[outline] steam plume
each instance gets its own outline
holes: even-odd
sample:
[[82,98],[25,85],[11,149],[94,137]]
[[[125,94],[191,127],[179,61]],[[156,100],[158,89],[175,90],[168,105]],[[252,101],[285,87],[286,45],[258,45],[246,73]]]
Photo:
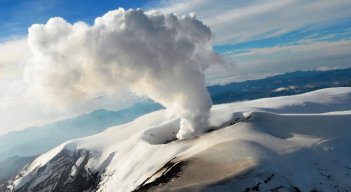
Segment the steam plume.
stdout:
[[32,58],[26,70],[26,76],[36,90],[49,98],[54,98],[56,103],[69,104],[101,94],[113,94],[125,86],[135,93],[149,97],[175,113],[181,118],[180,129],[177,135],[178,139],[185,139],[201,132],[201,128],[207,126],[208,113],[211,106],[211,101],[204,82],[204,72],[210,64],[220,62],[220,58],[213,51],[210,43],[211,37],[211,30],[192,15],[186,16],[177,16],[173,14],[165,14],[140,10],[126,10],[120,9],[108,12],[103,16],[95,19],[94,25],[90,26],[82,22],[71,24],[60,18],[52,18],[45,24],[36,24],[31,26],[29,30],[28,43],[32,54]]

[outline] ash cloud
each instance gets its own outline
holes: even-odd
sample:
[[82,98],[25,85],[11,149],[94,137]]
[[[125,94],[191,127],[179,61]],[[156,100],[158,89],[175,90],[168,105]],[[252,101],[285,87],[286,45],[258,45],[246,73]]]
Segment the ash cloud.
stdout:
[[207,125],[208,118],[211,101],[204,80],[204,73],[211,63],[221,63],[219,56],[211,49],[211,30],[192,15],[186,16],[177,16],[173,14],[165,14],[157,12],[145,12],[141,10],[125,10],[120,8],[95,19],[94,25],[90,26],[82,22],[71,24],[61,18],[52,18],[45,24],[36,24],[31,26],[29,30],[28,41],[32,56],[26,69],[26,79],[33,85],[33,89],[53,103],[61,105],[68,105],[103,94],[108,95],[114,94],[126,87],[136,94],[148,97],[161,104],[181,118],[180,129],[177,135],[178,139],[185,139],[200,133]]

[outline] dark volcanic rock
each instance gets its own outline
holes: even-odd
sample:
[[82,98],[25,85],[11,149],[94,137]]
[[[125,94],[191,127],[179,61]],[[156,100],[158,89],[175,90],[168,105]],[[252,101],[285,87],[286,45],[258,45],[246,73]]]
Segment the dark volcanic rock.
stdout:
[[[34,191],[37,192],[45,191],[62,192],[94,191],[95,191],[97,187],[100,180],[98,172],[93,173],[85,169],[85,165],[87,164],[89,157],[89,151],[82,149],[75,152],[72,152],[66,149],[64,149],[57,155],[48,163],[42,167],[38,168],[35,175],[32,180],[31,180],[24,185],[13,191],[18,192]],[[22,172],[26,172],[26,167]],[[21,173],[16,177],[21,177]]]
[[[172,180],[177,178],[181,175],[182,171],[182,167],[187,163],[183,161],[173,161],[173,159],[168,162],[160,169],[153,175],[143,182],[138,188],[133,191],[138,192],[151,191],[155,190],[158,187],[170,182]],[[149,181],[152,177],[159,174],[160,173],[162,173],[160,177],[157,177],[154,181],[150,182]]]

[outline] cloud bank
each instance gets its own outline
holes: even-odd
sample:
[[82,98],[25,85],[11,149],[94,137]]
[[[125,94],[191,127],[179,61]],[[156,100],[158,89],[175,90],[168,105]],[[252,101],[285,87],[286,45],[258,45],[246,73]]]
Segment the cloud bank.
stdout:
[[201,132],[201,128],[207,126],[208,113],[211,106],[211,101],[204,82],[204,71],[213,63],[221,62],[219,56],[211,49],[211,30],[192,15],[186,16],[177,16],[173,14],[164,14],[156,12],[145,12],[141,10],[130,10],[118,9],[107,13],[103,16],[95,19],[94,25],[90,26],[82,22],[71,24],[60,18],[52,18],[45,24],[36,24],[29,27],[28,42],[32,56],[25,71],[26,80],[30,82],[36,92],[40,94],[51,102],[61,105],[67,105],[101,95],[113,94],[126,87],[138,95],[146,96],[158,102],[181,118],[180,129],[177,135],[178,139],[185,139]]
[[20,75],[22,71],[22,67],[21,64],[29,57],[29,53],[26,41],[25,39],[22,39],[18,40],[14,40],[3,43],[0,44],[0,80],[6,78],[11,78],[16,77]]
[[217,44],[223,44],[243,42],[258,39],[266,38],[275,36],[316,24],[324,24],[336,20],[351,17],[350,8],[351,4],[350,0],[318,1],[288,0],[283,1],[261,0],[246,1],[238,0],[233,1],[221,0],[214,1],[212,0],[195,0],[191,1],[181,0],[164,0],[162,4],[154,9],[166,12],[172,12],[177,14],[181,14],[191,12],[195,12],[199,18],[213,30],[215,34],[214,42]]

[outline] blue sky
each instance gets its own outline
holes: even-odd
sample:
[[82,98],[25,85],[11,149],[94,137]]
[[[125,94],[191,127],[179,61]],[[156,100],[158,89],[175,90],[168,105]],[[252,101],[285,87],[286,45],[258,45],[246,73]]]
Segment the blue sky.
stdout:
[[301,41],[313,40],[318,41],[330,41],[349,40],[351,37],[351,18],[344,18],[346,19],[333,20],[335,21],[318,24],[313,25],[301,28],[296,30],[272,37],[256,39],[238,43],[230,44],[232,43],[218,45],[214,45],[215,50],[220,53],[224,53],[234,51],[242,51],[253,48],[263,48],[275,46],[280,45],[295,45],[301,43]]
[[240,0],[226,1],[197,0],[191,1],[177,0],[179,1],[167,1],[156,9],[166,12],[174,12],[180,14],[185,14],[189,12],[195,12],[198,18],[211,27],[214,34],[213,48],[224,57],[233,68],[222,70],[215,70],[218,74],[209,73],[208,78],[211,83],[226,83],[232,81],[240,81],[265,77],[276,74],[300,70],[324,70],[329,69],[351,67],[351,1],[345,0],[336,0],[332,1],[322,0],[313,0],[309,1],[299,0],[286,0],[282,1],[260,0],[244,1]]
[[83,21],[91,24],[95,18],[102,15],[108,11],[122,7],[126,9],[144,7],[152,4],[152,1],[144,0],[92,0],[80,1],[82,0],[0,0],[0,21],[2,24],[0,27],[0,39],[3,41],[7,39],[23,36],[27,33],[27,29],[34,23],[45,23],[50,18],[59,16],[64,18],[71,23],[79,21]]
[[[72,23],[79,21],[83,21],[92,24],[95,18],[102,15],[108,11],[121,7],[126,9],[131,8],[136,8],[151,9],[155,7],[167,5],[167,1],[147,0],[96,0],[83,1],[79,0],[2,0],[0,3],[0,21],[2,24],[0,27],[0,40],[4,41],[15,38],[25,36],[29,27],[34,23],[45,23],[49,18],[56,17],[62,17]],[[221,53],[234,50],[238,50],[252,48],[259,48],[285,44],[293,44],[302,40],[324,38],[324,40],[333,41],[343,39],[349,39],[351,36],[351,17],[341,17],[341,18],[318,23],[314,23],[276,36],[265,38],[264,33],[261,37],[257,37],[252,40],[248,39],[247,41],[238,43],[228,41],[228,42],[213,46]]]
[[122,104],[129,103],[124,100],[116,101],[113,105],[107,101],[102,104],[93,103],[89,106],[81,107],[69,112],[55,111],[42,105],[39,99],[24,94],[27,85],[23,81],[23,73],[29,53],[27,42],[27,30],[33,23],[46,23],[51,17],[62,17],[71,23],[82,21],[92,25],[95,18],[119,7],[127,8],[142,8],[148,11],[172,12],[180,15],[194,12],[198,18],[211,28],[213,35],[213,47],[227,62],[226,66],[212,66],[207,72],[206,77],[208,84],[220,84],[251,79],[255,79],[277,74],[300,70],[324,70],[351,67],[351,0],[286,0],[282,1],[268,0],[191,0],[79,0],[0,0],[0,112],[2,116],[0,123],[6,127],[0,129],[0,135],[11,130],[18,130],[33,125],[52,121],[87,112],[97,108],[103,108],[107,106],[123,106]]
[[[182,14],[193,11],[197,12],[196,7],[189,7],[185,1],[133,0],[90,0],[88,1],[70,0],[3,0],[0,3],[0,21],[2,24],[0,27],[0,42],[5,42],[12,39],[17,39],[26,36],[28,28],[35,23],[45,23],[49,18],[56,17],[61,17],[72,23],[79,21],[83,21],[87,23],[92,24],[95,18],[102,15],[108,11],[121,7],[126,9],[133,8],[142,8],[147,10],[155,8],[168,9],[172,10],[172,7],[175,7],[174,12],[179,12]],[[267,31],[262,34],[254,34],[257,36],[248,38],[244,41],[230,40],[218,43],[214,42],[214,49],[221,54],[225,54],[229,52],[234,53],[241,53],[249,50],[253,48],[264,48],[276,46],[299,44],[302,41],[311,40],[336,41],[346,39],[350,39],[351,35],[351,13],[348,17],[341,17],[334,19],[326,19],[326,21],[316,22],[311,22],[311,24],[302,26],[292,30],[272,36],[269,36],[270,33],[274,33],[276,29],[272,28],[272,31]],[[229,9],[236,6],[240,8],[240,1],[231,1]],[[198,12],[205,12],[208,8],[205,4],[212,4],[205,0],[202,3],[203,9]],[[180,11],[176,10],[178,5],[185,6],[184,10]],[[208,13],[204,18],[212,16]],[[193,1],[198,2],[201,6],[201,1]],[[223,8],[219,12],[227,9]],[[253,4],[257,3],[252,0]],[[234,29],[232,33],[236,33]],[[226,5],[229,4],[227,0]]]

